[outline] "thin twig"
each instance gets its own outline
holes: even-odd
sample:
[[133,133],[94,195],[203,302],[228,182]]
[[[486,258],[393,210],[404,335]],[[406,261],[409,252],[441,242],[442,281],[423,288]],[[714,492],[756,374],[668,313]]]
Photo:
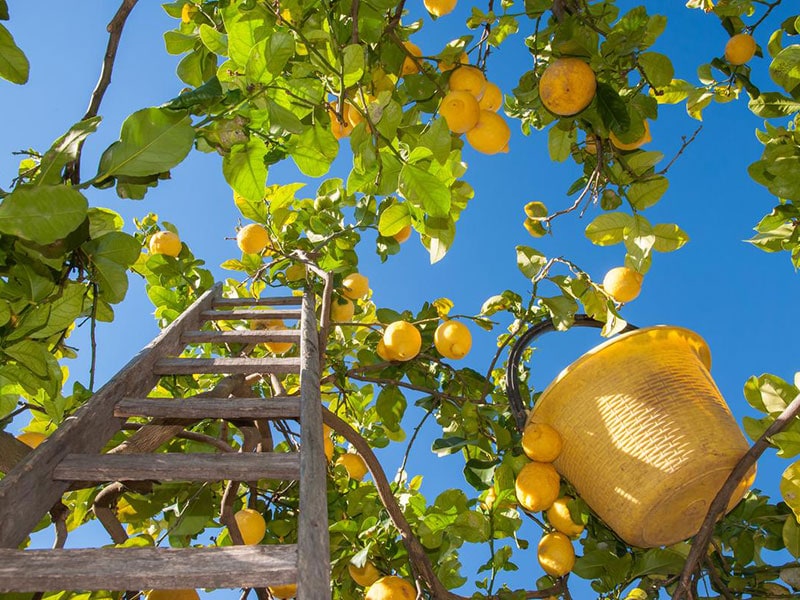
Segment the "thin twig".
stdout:
[[682,154],[683,154],[686,149],[695,139],[704,126],[700,125],[691,136],[687,141],[686,136],[682,136],[682,144],[680,148],[676,154],[664,169],[657,173],[659,175],[665,175],[668,171]]
[[769,4],[768,8],[764,14],[760,17],[757,22],[748,28],[751,34],[769,15],[776,7],[782,3],[782,0],[777,0],[774,2]]
[[99,287],[96,282],[92,282],[93,294],[90,321],[90,368],[89,389],[90,393],[94,391],[94,387],[96,371],[97,349],[96,331],[97,319],[97,314]]

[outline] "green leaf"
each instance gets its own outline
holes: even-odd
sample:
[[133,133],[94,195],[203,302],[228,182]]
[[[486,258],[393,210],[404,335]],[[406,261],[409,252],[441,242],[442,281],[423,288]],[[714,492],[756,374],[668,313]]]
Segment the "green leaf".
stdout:
[[697,87],[684,80],[674,79],[668,85],[661,86],[655,93],[655,98],[659,104],[676,104],[686,99],[689,95],[697,90]]
[[9,14],[8,10],[7,1],[5,0],[0,0],[0,20],[9,20]]
[[223,157],[222,170],[226,180],[236,193],[249,200],[256,201],[262,199],[267,178],[267,167],[264,160],[267,150],[264,141],[254,136],[247,144],[234,146],[228,155]]
[[190,51],[194,48],[197,36],[184,34],[174,30],[172,31],[168,31],[164,34],[165,48],[169,54],[178,55],[183,54]]
[[517,264],[518,267],[525,277],[531,279],[535,277],[547,263],[547,259],[543,254],[532,248],[525,246],[516,246]]
[[402,228],[411,223],[410,213],[406,203],[394,203],[381,213],[379,218],[378,229],[379,233],[383,236],[392,236],[398,233]]
[[795,44],[784,48],[773,60],[769,68],[769,72],[772,79],[795,99],[800,99],[800,45]]
[[654,52],[645,52],[639,55],[638,61],[640,65],[645,72],[650,83],[657,89],[670,84],[674,75],[674,68],[670,59],[665,55]]
[[779,485],[780,491],[784,501],[792,510],[796,519],[800,519],[800,460],[789,466],[782,475]]
[[29,62],[22,50],[17,46],[10,32],[0,23],[0,76],[16,84],[25,84],[29,76]]
[[632,573],[628,576],[632,579],[641,577],[652,574],[657,574],[670,575],[680,573],[686,558],[679,553],[665,548],[655,548],[646,551],[643,555],[637,557],[634,563]]
[[786,518],[782,531],[782,538],[786,549],[794,558],[800,558],[800,526],[797,520],[794,516],[791,515]]
[[288,61],[295,53],[295,44],[294,39],[288,32],[276,31],[270,36],[254,45],[251,50],[246,66],[246,75],[251,81],[266,84],[270,83],[282,72]]
[[131,114],[123,123],[119,140],[108,147],[101,157],[97,179],[102,179],[113,176],[147,176],[166,172],[181,162],[191,150],[194,139],[194,132],[189,115],[184,111],[177,111],[161,108],[146,108]]
[[267,27],[267,9],[255,5],[251,10],[242,10],[238,4],[233,4],[222,11],[223,18],[228,37],[228,50],[227,55],[240,66],[244,67],[247,63],[251,50],[256,43],[265,37],[269,31]]
[[311,177],[320,177],[325,175],[329,170],[332,162],[338,154],[339,143],[328,128],[317,122],[313,127],[309,127],[300,135],[296,139],[290,154],[301,172]]
[[29,340],[24,340],[14,344],[3,348],[4,353],[39,377],[44,378],[48,376],[48,363],[55,360],[49,352],[46,344]]
[[386,387],[381,391],[376,400],[375,409],[383,424],[386,428],[393,431],[397,431],[401,429],[401,422],[406,409],[407,403],[405,397],[396,386],[391,385]]
[[657,176],[658,177],[632,183],[628,189],[627,194],[628,199],[637,210],[643,210],[657,203],[667,190],[669,186],[669,182],[665,177]]
[[138,259],[141,249],[140,243],[132,236],[126,233],[119,231],[116,231],[107,233],[96,239],[91,240],[83,245],[84,252],[93,259],[97,259],[101,258],[115,263],[123,267],[127,267],[133,264]]
[[551,160],[558,162],[564,162],[570,155],[572,146],[576,140],[576,130],[572,128],[568,130],[563,129],[557,125],[550,128],[548,136],[548,149]]
[[761,376],[749,378],[744,387],[744,396],[748,403],[755,409],[768,414],[782,412],[800,392],[797,387],[772,374],[762,374]]
[[449,216],[451,205],[451,196],[449,188],[438,178],[420,167],[415,165],[405,164],[400,171],[399,182],[399,191],[414,206],[424,209],[427,214],[434,217],[445,217]]
[[365,49],[359,44],[351,44],[344,48],[343,55],[343,68],[344,86],[349,88],[357,83],[363,77],[365,64],[364,55]]
[[614,245],[623,241],[625,228],[630,226],[633,221],[633,217],[625,213],[619,212],[612,212],[599,215],[586,227],[585,233],[588,239],[593,243],[600,246]]
[[777,455],[783,458],[791,458],[800,453],[800,432],[792,431],[782,431],[771,436],[771,442],[779,448]]
[[78,150],[88,135],[95,132],[101,120],[100,116],[77,122],[67,133],[66,133],[55,141],[41,159],[39,171],[36,177],[36,184],[57,184],[62,182],[61,173],[66,164],[74,160],[77,156]]
[[653,233],[655,236],[655,241],[653,245],[653,250],[660,252],[669,252],[674,251],[682,247],[685,243],[689,241],[689,237],[677,224],[656,224],[653,228]]
[[226,55],[227,53],[228,40],[226,35],[205,23],[202,23],[199,28],[199,33],[201,40],[208,50],[219,55]]
[[778,118],[793,115],[800,110],[800,101],[793,100],[777,92],[763,92],[758,96],[750,99],[748,105],[749,109],[756,115],[762,118]]
[[[71,283],[66,286],[61,295],[50,303],[43,303],[36,306],[20,320],[17,328],[13,333],[20,331],[25,332],[28,337],[35,339],[45,339],[55,334],[67,330],[81,314],[87,301],[86,296],[87,289],[85,285],[77,283]],[[28,325],[39,322],[42,324],[29,331]]]
[[629,112],[625,103],[614,88],[605,83],[598,83],[596,95],[598,111],[606,128],[617,133],[622,133],[627,131],[630,127],[631,121]]
[[83,223],[87,215],[88,204],[86,198],[74,188],[63,185],[46,185],[34,187],[18,187],[0,203],[0,232],[12,235],[41,244],[48,244],[65,237]]

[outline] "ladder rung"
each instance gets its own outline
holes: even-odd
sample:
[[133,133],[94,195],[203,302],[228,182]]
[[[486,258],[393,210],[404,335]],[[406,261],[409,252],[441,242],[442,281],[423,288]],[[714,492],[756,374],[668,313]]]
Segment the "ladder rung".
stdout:
[[118,417],[142,416],[156,418],[175,418],[198,419],[214,418],[241,419],[297,419],[300,415],[300,397],[274,397],[272,398],[205,398],[173,399],[151,398],[125,398],[116,405],[114,414]]
[[221,307],[240,306],[298,306],[302,304],[302,296],[286,296],[282,297],[269,297],[253,299],[254,298],[220,298],[214,301],[212,305]]
[[201,331],[187,331],[182,334],[182,341],[185,343],[240,343],[253,344],[267,342],[286,342],[299,343],[300,339],[300,334],[299,330],[265,330],[259,329],[259,330]]
[[293,544],[268,545],[191,548],[156,548],[150,547],[52,550],[26,550],[0,549],[0,593],[72,590],[119,590],[213,588],[260,588],[297,582],[297,547]]
[[233,310],[214,310],[204,311],[200,313],[200,318],[206,320],[249,320],[253,319],[260,320],[293,319],[299,319],[302,312],[298,309],[249,310],[245,309],[239,310]]
[[131,454],[70,454],[64,457],[54,471],[53,479],[61,481],[145,481],[149,480],[166,481],[254,481],[264,479],[295,480],[299,478],[299,453],[261,453],[191,454],[169,453]]
[[169,358],[161,359],[154,364],[153,373],[158,375],[177,374],[198,374],[202,373],[229,374],[272,373],[276,374],[299,373],[300,365],[299,359],[294,357],[287,358]]

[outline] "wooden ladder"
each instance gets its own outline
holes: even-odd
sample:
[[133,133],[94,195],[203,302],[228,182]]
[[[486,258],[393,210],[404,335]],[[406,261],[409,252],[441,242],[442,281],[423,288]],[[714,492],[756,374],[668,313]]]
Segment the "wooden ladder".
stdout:
[[[320,385],[319,342],[312,293],[301,297],[246,299],[222,298],[219,284],[204,294],[60,426],[58,430],[0,480],[0,592],[20,592],[218,588],[256,588],[297,583],[300,600],[325,600],[331,597],[326,483],[327,469],[324,453]],[[74,482],[157,481],[253,481],[258,479],[299,480],[298,544],[187,548],[174,549],[149,547],[83,549],[18,550],[29,534]],[[100,454],[105,445],[122,427],[128,415],[159,418],[300,419],[301,451],[282,453],[199,453]],[[300,373],[300,395],[281,398],[197,398],[161,400],[146,397],[164,374],[269,374]],[[277,340],[300,342],[300,358],[170,358],[180,355],[188,343],[258,343]],[[213,331],[200,329],[204,321],[266,319],[299,319],[301,330],[255,330]]]

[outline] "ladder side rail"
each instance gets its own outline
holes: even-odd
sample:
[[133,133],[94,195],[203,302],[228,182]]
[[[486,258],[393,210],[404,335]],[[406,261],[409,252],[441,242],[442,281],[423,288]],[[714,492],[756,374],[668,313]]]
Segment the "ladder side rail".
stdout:
[[166,355],[179,353],[185,347],[181,340],[182,331],[199,327],[201,312],[209,309],[221,292],[221,283],[206,292],[144,348],[53,433],[40,447],[30,453],[0,481],[0,548],[17,548],[40,520],[68,489],[69,482],[53,481],[53,473],[64,456],[71,453],[98,453],[121,428],[124,419],[114,417],[114,407],[124,396],[144,396],[158,383],[158,376],[153,373],[153,367],[157,360]]
[[319,340],[316,323],[313,291],[307,291],[303,298],[301,325],[301,369],[300,376],[301,406],[300,494],[298,530],[298,599],[303,600],[327,600],[331,599],[330,580],[330,561],[327,498],[327,468],[324,452],[320,381]]

